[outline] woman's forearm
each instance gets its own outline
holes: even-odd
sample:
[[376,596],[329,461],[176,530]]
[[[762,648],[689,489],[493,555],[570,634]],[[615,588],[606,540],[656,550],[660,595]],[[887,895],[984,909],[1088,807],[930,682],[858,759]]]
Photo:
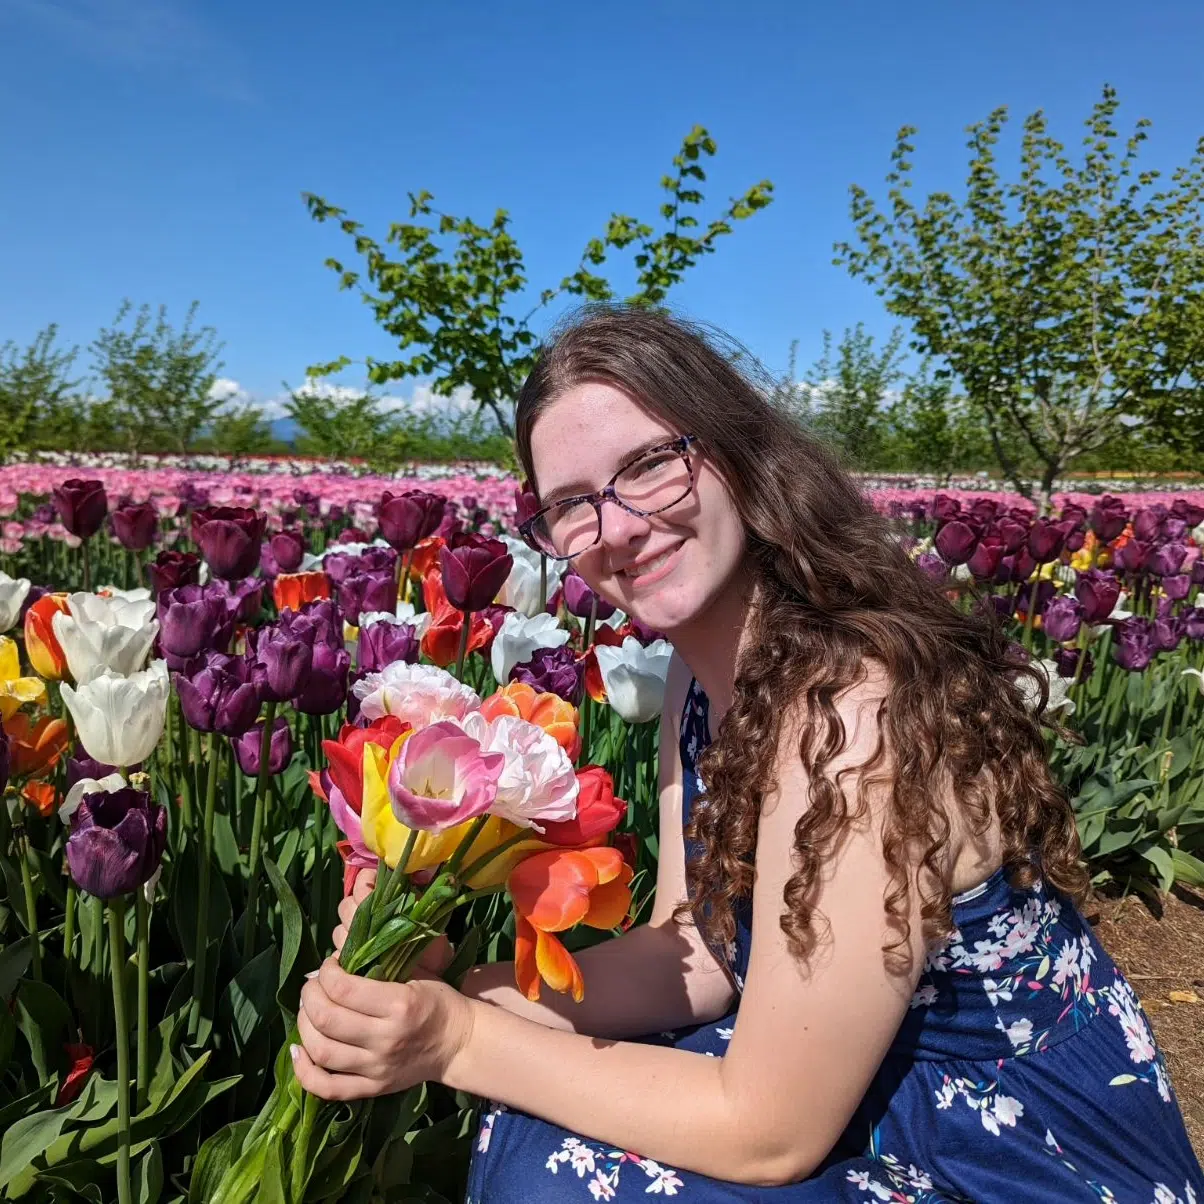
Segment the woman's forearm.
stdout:
[[663,1047],[602,1040],[533,1024],[505,1009],[470,1002],[472,1016],[463,1040],[441,1077],[448,1086],[520,1109],[617,1149],[632,1150],[666,1165],[733,1181],[752,1183],[784,1182],[780,1162],[772,1151],[759,1148],[756,1118],[729,1096],[723,1077],[724,1059]]
[[705,950],[699,950],[680,926],[647,924],[576,954],[586,985],[585,999],[580,1003],[544,988],[540,1001],[531,1003],[515,985],[513,962],[477,966],[468,972],[460,988],[471,999],[488,1003],[549,1028],[602,1037],[622,1038],[642,1036],[719,1018],[729,1009],[733,993],[728,979]]

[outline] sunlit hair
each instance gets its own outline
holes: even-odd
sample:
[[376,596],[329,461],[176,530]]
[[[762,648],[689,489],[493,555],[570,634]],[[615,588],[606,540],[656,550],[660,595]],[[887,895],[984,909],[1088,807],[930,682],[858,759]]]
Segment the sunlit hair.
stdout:
[[[867,791],[881,789],[883,853],[890,877],[884,901],[890,939],[883,950],[900,950],[909,938],[912,889],[918,890],[925,937],[938,938],[952,929],[948,845],[955,823],[972,837],[987,832],[993,810],[1002,833],[1004,864],[1015,886],[1031,885],[1037,875],[1076,898],[1087,886],[1072,808],[1049,773],[1041,723],[1026,707],[1017,678],[1031,678],[1043,713],[1049,697],[1043,674],[1025,666],[988,607],[964,614],[917,568],[830,450],[803,429],[775,399],[771,385],[747,354],[721,336],[655,311],[609,306],[584,309],[555,332],[521,390],[516,411],[516,443],[526,475],[539,487],[531,455],[531,433],[538,416],[563,393],[587,380],[612,384],[679,432],[690,432],[726,484],[745,526],[754,590],[730,708],[698,767],[707,792],[691,816],[686,836],[696,844],[689,862],[689,899],[678,918],[693,914],[709,942],[722,947],[735,936],[734,904],[753,892],[753,865],[762,799],[775,788],[774,769],[784,716],[792,701],[805,707],[799,753],[809,778],[810,800],[794,830],[795,872],[785,887],[782,926],[796,955],[808,959],[825,929],[815,905],[822,866],[868,805]],[[878,710],[878,742],[850,799],[846,771],[828,772],[846,740],[833,698],[865,677],[868,659],[885,667],[884,701]],[[937,801],[951,797],[956,815]]]

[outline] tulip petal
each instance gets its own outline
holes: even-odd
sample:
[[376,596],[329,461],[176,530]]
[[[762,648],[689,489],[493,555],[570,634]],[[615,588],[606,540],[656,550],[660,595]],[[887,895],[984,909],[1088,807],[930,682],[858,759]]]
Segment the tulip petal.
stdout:
[[600,884],[608,883],[620,876],[625,866],[621,852],[616,848],[609,846],[601,846],[580,850],[580,855],[589,859],[594,866],[598,876],[598,880]]
[[558,938],[543,931],[537,929],[535,958],[540,977],[554,990],[562,993],[570,991],[575,1002],[580,1003],[584,997],[584,981],[578,964]]
[[618,927],[627,916],[631,903],[631,892],[629,886],[632,875],[630,867],[623,866],[626,872],[601,885],[590,894],[588,911],[581,922],[587,926],[602,930],[608,930]]
[[598,886],[597,869],[589,858],[574,850],[558,850],[528,857],[512,871],[508,880],[508,888],[517,911],[529,919],[536,927],[548,932],[562,931],[579,922],[589,910],[589,893]]
[[527,999],[533,1002],[538,1001],[540,994],[540,978],[536,958],[537,935],[535,930],[529,922],[516,912],[515,959],[515,977],[517,985]]

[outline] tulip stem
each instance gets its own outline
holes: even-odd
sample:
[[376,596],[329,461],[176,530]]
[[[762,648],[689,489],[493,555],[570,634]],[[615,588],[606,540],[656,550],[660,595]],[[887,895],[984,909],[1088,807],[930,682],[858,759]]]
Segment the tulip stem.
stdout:
[[91,900],[91,906],[93,914],[93,941],[94,963],[93,970],[98,979],[103,977],[104,969],[104,901],[97,896],[93,896]]
[[91,571],[90,540],[85,537],[81,542],[83,574],[83,592],[87,593],[91,592]]
[[500,843],[486,853],[469,864],[459,875],[461,881],[467,883],[498,856],[512,847],[528,839],[534,838],[528,830],[524,829]]
[[251,961],[255,952],[259,874],[267,791],[271,776],[270,766],[271,739],[276,713],[276,702],[268,701],[265,705],[265,713],[261,738],[259,771],[256,793],[249,858],[249,880],[244,932],[243,965]]
[[63,947],[64,960],[69,963],[72,959],[75,930],[75,917],[77,904],[78,890],[73,879],[69,877],[66,890]]
[[468,648],[472,611],[464,611],[456,663],[456,678],[462,681],[464,666]]
[[149,1013],[149,970],[150,950],[149,945],[150,905],[146,896],[147,886],[139,886],[135,894],[137,961],[137,1108],[140,1113],[147,1106],[150,1074]]
[[484,826],[488,822],[490,815],[486,814],[479,816],[472,821],[468,831],[445,866],[444,871],[447,875],[456,876],[462,862]]
[[190,1036],[195,1038],[198,1032],[202,1003],[206,987],[209,904],[212,848],[218,766],[218,746],[215,732],[209,732],[206,739],[207,769],[206,789],[199,871],[198,905],[192,998],[188,1029]]
[[30,861],[32,854],[32,848],[25,833],[23,825],[17,824],[16,830],[27,921],[31,942],[31,968],[34,979],[40,982],[42,978],[42,966],[40,936],[36,908],[36,895]]
[[117,1094],[118,1116],[117,1179],[119,1204],[132,1204],[130,1169],[131,1122],[130,1117],[130,1053],[125,991],[124,921],[125,901],[123,896],[119,896],[108,903],[109,935],[112,969],[112,984],[117,1052]]

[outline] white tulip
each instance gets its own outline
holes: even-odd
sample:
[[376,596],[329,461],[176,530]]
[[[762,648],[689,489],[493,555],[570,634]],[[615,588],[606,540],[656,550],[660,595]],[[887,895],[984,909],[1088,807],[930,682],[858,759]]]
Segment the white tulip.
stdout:
[[1194,668],[1186,668],[1181,671],[1181,676],[1193,676],[1197,679],[1197,683],[1201,692],[1204,693],[1204,671]]
[[0,632],[8,631],[17,623],[21,608],[30,589],[30,580],[23,578],[13,578],[0,570]]
[[570,633],[558,625],[556,617],[542,612],[531,618],[516,610],[507,614],[494,639],[491,649],[491,665],[498,684],[505,686],[514,667],[530,660],[537,649],[561,647],[567,643]]
[[96,592],[99,596],[127,602],[145,602],[151,600],[151,593],[148,588],[142,587],[126,590],[110,585],[106,585],[99,588]]
[[105,668],[127,677],[144,665],[160,626],[154,617],[155,603],[148,599],[133,601],[78,592],[69,598],[70,613],[56,613],[52,620],[53,630],[61,645],[72,677],[82,683]]
[[379,611],[361,613],[359,625],[362,629],[379,622],[391,623],[395,625],[406,624],[413,626],[419,641],[424,636],[433,618],[429,612],[416,613],[415,605],[399,600],[394,613]]
[[111,793],[125,788],[128,784],[122,774],[115,772],[99,779],[87,778],[80,779],[71,787],[58,811],[59,818],[64,824],[68,823],[86,795],[99,792]]
[[673,648],[667,640],[657,640],[645,647],[636,638],[628,636],[621,646],[595,645],[595,653],[609,703],[624,720],[634,723],[647,722],[659,716],[663,705],[666,679]]
[[[546,599],[541,606],[540,591],[541,569],[539,554],[522,541],[505,534],[498,536],[506,545],[512,557],[513,563],[510,574],[496,598],[497,603],[513,607],[518,612],[529,617],[536,617],[545,610]],[[565,562],[548,560],[546,572],[547,597],[551,597],[559,585],[565,570]]]
[[73,717],[79,739],[89,756],[102,763],[122,767],[145,761],[157,745],[162,734],[170,690],[170,680],[165,660],[156,660],[145,670],[125,677],[107,668],[74,688],[64,683],[61,688],[62,699]]
[[[1029,665],[1045,676],[1048,686],[1048,701],[1045,712],[1049,714],[1064,708],[1068,716],[1074,712],[1076,704],[1069,696],[1069,680],[1057,674],[1057,663],[1051,659],[1031,660]],[[1026,707],[1031,711],[1035,709],[1039,701],[1039,691],[1035,682],[1027,675],[1023,675],[1016,682],[1023,696]]]

